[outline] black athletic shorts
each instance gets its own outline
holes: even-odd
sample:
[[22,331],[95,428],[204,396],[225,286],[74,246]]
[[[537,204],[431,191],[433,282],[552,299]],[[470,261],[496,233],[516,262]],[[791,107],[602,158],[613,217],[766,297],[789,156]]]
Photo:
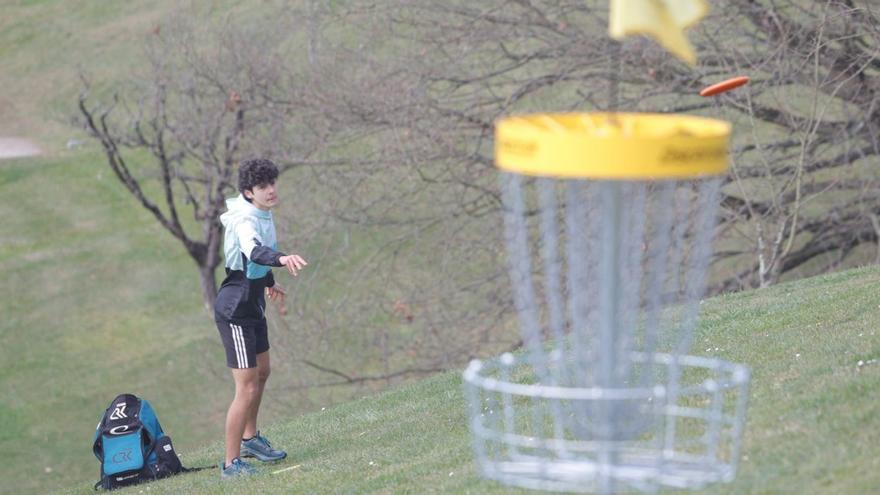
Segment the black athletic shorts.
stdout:
[[269,350],[267,323],[265,316],[266,301],[264,295],[265,288],[275,283],[270,271],[264,278],[251,280],[246,278],[244,272],[240,271],[227,270],[227,275],[219,289],[214,310],[215,321],[225,348],[228,368],[256,368],[256,355]]
[[256,355],[269,350],[267,322],[265,318],[260,320],[248,319],[225,319],[215,315],[215,319],[226,353],[228,368],[253,368],[257,366]]

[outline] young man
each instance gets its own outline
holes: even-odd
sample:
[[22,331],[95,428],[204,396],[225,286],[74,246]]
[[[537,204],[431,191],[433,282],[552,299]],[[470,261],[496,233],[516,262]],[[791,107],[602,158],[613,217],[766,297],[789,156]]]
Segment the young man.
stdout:
[[298,255],[287,255],[277,251],[276,236],[271,209],[278,205],[275,184],[278,174],[275,164],[264,158],[244,161],[240,167],[238,179],[239,196],[226,201],[228,210],[220,218],[225,230],[224,247],[227,276],[221,285],[215,304],[215,320],[226,351],[227,364],[231,371],[235,386],[235,394],[227,414],[225,429],[225,460],[219,464],[222,478],[255,473],[251,465],[241,460],[240,456],[255,457],[261,461],[276,461],[286,457],[286,452],[272,448],[270,444],[257,430],[256,422],[264,388],[270,372],[269,349],[264,292],[273,300],[279,300],[283,304],[285,292],[275,281],[270,267],[285,267],[294,277],[307,263]]

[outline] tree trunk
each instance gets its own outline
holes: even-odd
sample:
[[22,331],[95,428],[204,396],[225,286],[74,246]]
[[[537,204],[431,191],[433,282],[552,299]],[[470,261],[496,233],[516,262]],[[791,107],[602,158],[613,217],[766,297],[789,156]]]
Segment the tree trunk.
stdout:
[[200,277],[200,281],[202,292],[204,306],[209,311],[213,311],[214,303],[216,299],[217,291],[217,287],[214,273],[216,268],[216,264],[213,266],[199,266]]
[[[212,313],[217,294],[217,286],[215,276],[216,269],[223,261],[223,256],[220,250],[220,243],[222,239],[222,227],[219,221],[215,220],[218,215],[214,214],[206,220],[204,225],[205,247],[203,257],[197,261],[199,266],[201,283],[203,294],[203,301],[207,309]],[[220,196],[219,205],[215,205],[215,211],[220,211],[223,203],[222,196]]]

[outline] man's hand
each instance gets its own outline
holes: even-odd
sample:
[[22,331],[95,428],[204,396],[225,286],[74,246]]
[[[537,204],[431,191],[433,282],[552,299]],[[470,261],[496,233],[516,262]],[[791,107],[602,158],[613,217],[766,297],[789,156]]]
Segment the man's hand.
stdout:
[[274,286],[266,288],[266,294],[270,301],[276,301],[278,310],[281,315],[286,315],[287,311],[284,302],[286,293],[282,287],[277,283]]
[[299,256],[294,254],[294,255],[283,256],[279,258],[279,262],[281,263],[283,267],[286,267],[289,273],[294,276],[298,275],[298,271],[308,264]]

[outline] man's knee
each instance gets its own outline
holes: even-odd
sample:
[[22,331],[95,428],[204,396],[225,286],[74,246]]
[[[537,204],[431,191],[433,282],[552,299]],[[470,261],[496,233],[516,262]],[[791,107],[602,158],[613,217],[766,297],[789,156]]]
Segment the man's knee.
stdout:
[[259,377],[260,382],[263,386],[270,376],[271,370],[269,355],[267,351],[256,356],[257,366]]
[[260,388],[260,373],[253,373],[246,376],[241,376],[236,381],[236,396],[240,396],[244,399],[249,400],[256,398],[259,394]]
[[269,377],[271,373],[271,369],[268,365],[259,369],[259,379],[262,384],[265,384]]

